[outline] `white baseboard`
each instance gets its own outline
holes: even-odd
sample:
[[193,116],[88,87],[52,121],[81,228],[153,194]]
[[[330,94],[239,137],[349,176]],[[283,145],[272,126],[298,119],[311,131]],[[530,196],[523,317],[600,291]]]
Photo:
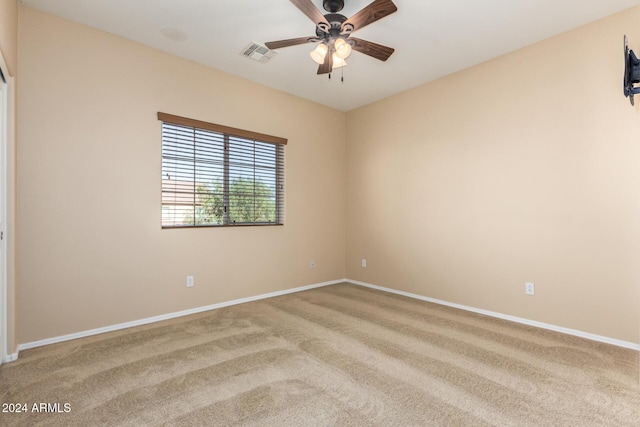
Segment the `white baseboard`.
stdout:
[[11,354],[7,354],[4,360],[3,359],[3,363],[7,363],[12,362],[18,359],[19,351],[19,350],[15,353]]
[[10,361],[16,360],[20,351],[33,348],[62,342],[95,335],[162,321],[230,306],[284,295],[336,284],[345,282],[347,279],[340,279],[321,283],[298,287],[290,289],[234,300],[186,310],[118,324],[61,336],[40,340],[18,345],[18,353],[8,356],[12,358]]
[[346,282],[361,286],[429,302],[480,314],[513,322],[566,334],[629,349],[640,351],[640,344],[620,340],[576,330],[513,316],[453,303],[393,289],[354,280],[346,279]]
[[485,315],[517,323],[549,330],[621,347],[640,351],[640,344],[633,343],[544,323],[467,306],[384,287],[349,279],[341,279],[294,288],[215,304],[123,323],[61,336],[31,342],[18,345],[17,352],[6,356],[5,362],[11,362],[17,360],[20,351],[33,348],[100,334],[176,318],[235,305],[279,296],[331,285],[346,282],[361,286],[379,290],[437,304]]

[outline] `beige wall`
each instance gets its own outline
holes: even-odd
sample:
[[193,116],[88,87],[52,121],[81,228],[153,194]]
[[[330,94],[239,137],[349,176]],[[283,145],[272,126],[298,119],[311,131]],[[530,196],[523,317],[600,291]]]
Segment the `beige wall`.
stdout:
[[[343,278],[346,243],[345,217],[346,115],[315,104],[26,7],[20,8],[18,120],[19,140],[18,163],[18,337],[23,343],[299,286]],[[160,229],[161,167],[160,123],[155,116],[158,111],[289,138],[286,150],[286,225],[282,227],[261,227],[210,229]],[[186,275],[195,275],[195,287],[186,289]],[[325,138],[325,125],[333,126],[332,138]],[[314,270],[308,268],[312,257],[317,262]]]
[[17,43],[18,11],[18,0],[0,0],[0,50],[9,70],[10,75],[14,77],[16,73],[17,63]]
[[[347,274],[349,278],[443,300],[636,343],[640,340],[640,109],[632,107],[622,94],[623,35],[628,33],[633,49],[640,52],[640,8],[636,8],[349,113],[348,120],[348,171]],[[524,294],[524,282],[535,281],[537,295],[530,297]],[[363,256],[368,262],[367,269],[359,266]]]

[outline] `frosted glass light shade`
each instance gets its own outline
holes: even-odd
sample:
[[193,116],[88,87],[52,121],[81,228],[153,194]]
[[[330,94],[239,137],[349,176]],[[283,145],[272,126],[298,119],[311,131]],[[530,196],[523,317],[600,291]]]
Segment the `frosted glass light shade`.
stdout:
[[344,59],[346,59],[351,53],[352,49],[350,44],[348,43],[343,39],[340,38],[336,40],[334,45],[336,54],[339,58]]
[[326,55],[328,51],[328,47],[325,43],[320,43],[310,54],[311,58],[317,63],[321,65],[325,62],[324,61]]
[[338,57],[336,53],[334,53],[333,56],[333,63],[332,70],[334,69],[343,67],[347,65],[346,61],[342,58]]

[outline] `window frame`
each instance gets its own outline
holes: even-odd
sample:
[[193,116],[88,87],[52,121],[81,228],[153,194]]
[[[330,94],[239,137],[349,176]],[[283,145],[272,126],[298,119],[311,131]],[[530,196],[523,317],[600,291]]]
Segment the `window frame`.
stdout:
[[[233,227],[262,226],[279,226],[284,225],[284,148],[287,144],[288,140],[284,138],[197,120],[169,114],[158,112],[157,117],[162,122],[161,131],[162,148],[161,153],[162,160],[161,215],[161,229],[190,228]],[[170,225],[164,225],[164,212],[165,208],[178,205],[165,204],[165,198],[164,176],[165,146],[164,127],[165,123],[169,125],[179,126],[194,131],[193,145],[194,149],[194,165],[196,161],[196,150],[198,145],[195,135],[196,131],[209,131],[223,136],[219,142],[223,144],[224,167],[223,182],[223,198],[224,212],[221,224],[207,223],[197,223],[196,212],[198,206],[197,197],[198,192],[197,185],[196,168],[193,172],[193,208],[194,224],[183,223]],[[248,142],[253,142],[253,150],[255,155],[258,144],[267,144],[276,145],[273,156],[274,156],[275,222],[231,222],[230,215],[230,187],[231,177],[229,171],[231,167],[230,154],[232,149],[242,150],[242,145]],[[261,170],[254,158],[251,168],[241,167],[252,171],[254,176]],[[257,193],[253,192],[252,198],[256,198]],[[182,194],[190,194],[188,191]]]

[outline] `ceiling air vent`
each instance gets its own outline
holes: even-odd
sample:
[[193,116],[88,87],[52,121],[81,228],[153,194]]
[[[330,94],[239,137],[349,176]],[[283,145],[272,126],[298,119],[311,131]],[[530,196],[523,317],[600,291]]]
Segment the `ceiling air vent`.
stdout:
[[252,42],[244,48],[240,53],[244,56],[254,60],[261,63],[265,63],[269,61],[272,57],[276,55],[276,52],[269,49],[265,46],[255,42]]

